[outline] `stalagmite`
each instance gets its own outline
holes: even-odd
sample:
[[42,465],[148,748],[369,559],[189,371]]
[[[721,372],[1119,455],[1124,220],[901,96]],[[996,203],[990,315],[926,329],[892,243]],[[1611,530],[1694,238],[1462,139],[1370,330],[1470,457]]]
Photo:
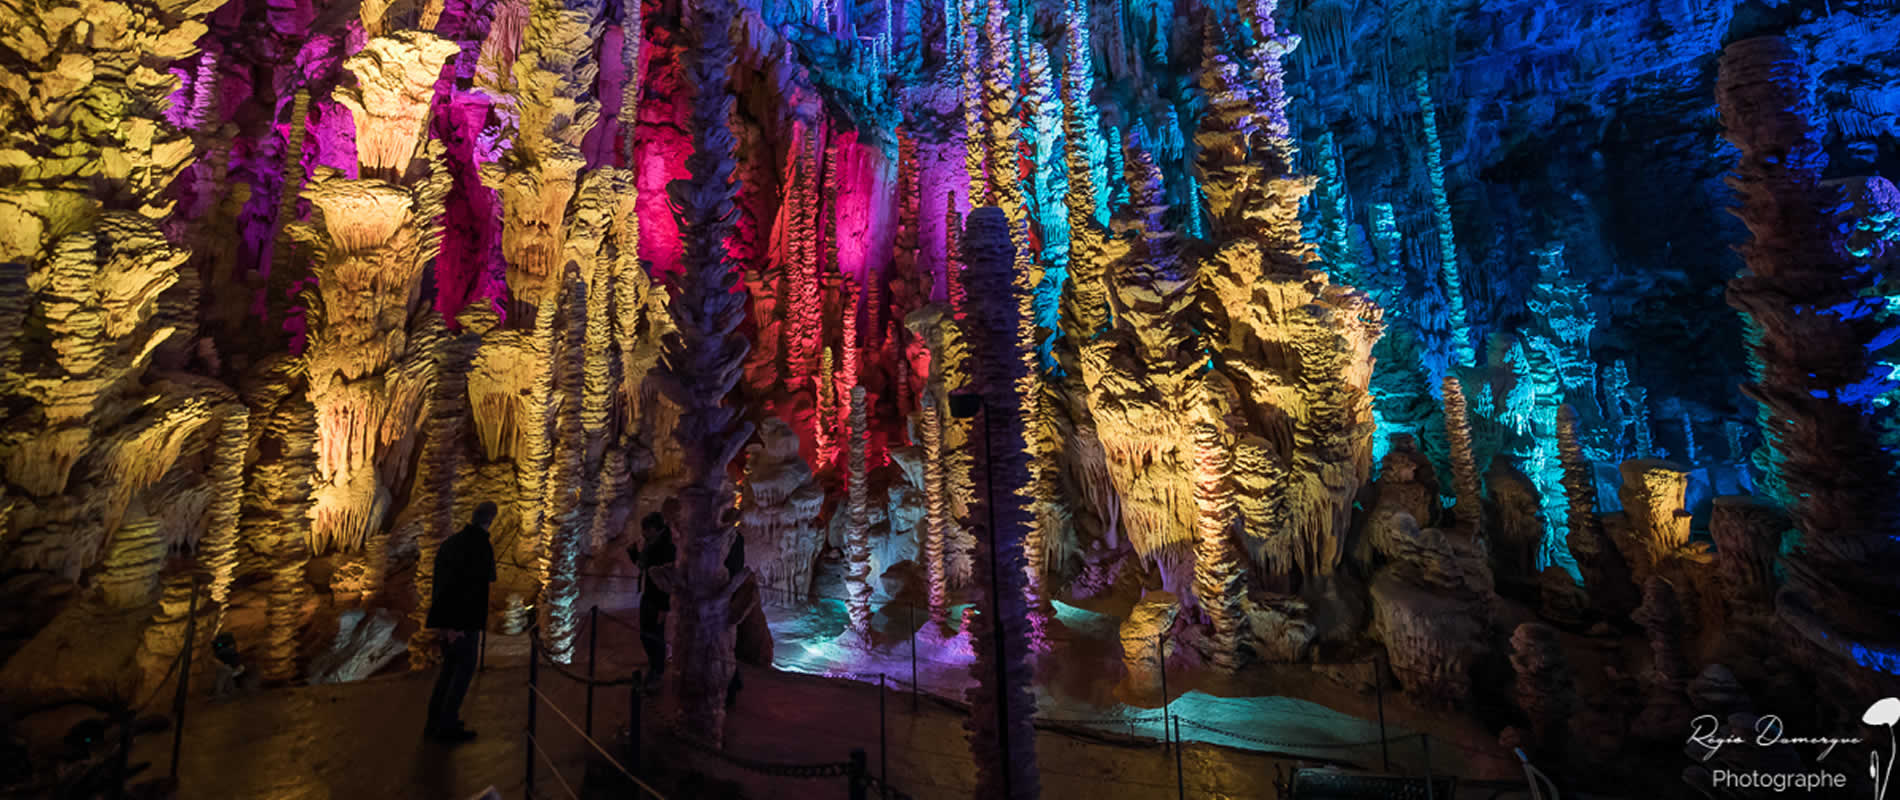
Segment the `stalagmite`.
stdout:
[[923,432],[925,452],[926,527],[923,545],[927,586],[927,601],[932,622],[940,627],[948,622],[948,574],[946,547],[949,527],[954,523],[945,489],[946,482],[942,428],[942,411],[933,392],[926,390],[921,397],[920,412],[923,418]]
[[850,393],[848,495],[844,512],[847,516],[845,538],[846,564],[845,582],[848,595],[847,609],[850,630],[863,640],[870,634],[872,587],[866,452],[867,442],[865,392],[863,386],[853,386]]
[[1892,338],[1895,325],[1866,300],[1880,273],[1852,263],[1840,246],[1843,230],[1831,216],[1842,199],[1839,187],[1821,183],[1826,158],[1803,56],[1790,41],[1765,36],[1728,44],[1720,61],[1716,90],[1727,139],[1741,151],[1729,183],[1741,200],[1736,212],[1752,235],[1738,248],[1748,272],[1729,282],[1727,299],[1749,321],[1748,352],[1752,375],[1742,390],[1759,404],[1767,471],[1762,479],[1779,481],[1800,541],[1782,560],[1787,583],[1776,599],[1777,615],[1808,640],[1816,669],[1858,696],[1891,686],[1891,675],[1900,669],[1900,630],[1891,578],[1900,568],[1900,550],[1892,546],[1897,488],[1891,453],[1882,452],[1871,403],[1892,380],[1874,381],[1874,349]]
[[1446,187],[1442,143],[1437,123],[1437,114],[1427,73],[1422,70],[1415,75],[1414,92],[1419,102],[1424,124],[1425,148],[1438,248],[1439,273],[1449,314],[1451,341],[1451,357],[1455,365],[1468,367],[1477,363],[1465,307],[1460,265],[1452,223],[1452,212]]
[[1585,586],[1594,602],[1607,613],[1621,615],[1636,607],[1635,586],[1630,580],[1628,566],[1605,534],[1597,514],[1597,490],[1591,462],[1584,455],[1577,433],[1577,414],[1570,405],[1560,408],[1558,419],[1559,454],[1564,473],[1562,483],[1567,501],[1567,548],[1576,560]]
[[1195,589],[1200,605],[1212,622],[1212,663],[1219,669],[1231,671],[1239,667],[1239,645],[1245,620],[1241,605],[1245,588],[1244,553],[1237,538],[1239,528],[1231,476],[1234,470],[1233,430],[1240,421],[1234,410],[1239,397],[1229,382],[1219,372],[1210,372],[1203,376],[1191,428],[1195,445],[1195,501],[1197,512]]
[[1458,378],[1449,376],[1444,379],[1442,395],[1447,439],[1450,446],[1458,529],[1470,537],[1482,536],[1482,510],[1478,472],[1472,453],[1471,431],[1464,393]]
[[734,330],[744,313],[744,294],[731,291],[739,278],[726,244],[734,229],[732,206],[739,189],[733,176],[737,161],[729,122],[735,103],[729,82],[735,52],[729,37],[734,13],[728,0],[711,0],[693,6],[685,64],[692,96],[691,125],[694,149],[687,161],[689,177],[669,185],[684,246],[681,275],[672,307],[680,330],[666,345],[666,373],[658,378],[683,408],[674,434],[683,447],[688,483],[681,491],[676,563],[666,576],[653,576],[673,592],[669,629],[671,655],[663,679],[662,716],[686,734],[718,745],[723,739],[726,694],[734,668],[731,659],[736,633],[728,611],[743,576],[729,575],[723,564],[734,534],[736,492],[726,471],[753,431],[725,401],[738,380],[747,346]]
[[988,515],[996,526],[980,533],[974,579],[990,595],[970,626],[977,653],[972,670],[977,683],[970,693],[972,717],[966,724],[978,770],[977,795],[999,798],[1032,798],[1039,795],[1033,720],[1036,702],[1032,693],[1022,539],[1032,521],[1027,503],[1020,493],[1029,481],[1019,382],[1024,378],[1025,361],[1017,345],[1017,304],[1011,296],[1009,270],[1013,260],[1009,219],[999,208],[980,208],[972,212],[963,241],[971,294],[969,325],[977,334],[972,346],[974,387],[981,393],[986,479],[990,485]]

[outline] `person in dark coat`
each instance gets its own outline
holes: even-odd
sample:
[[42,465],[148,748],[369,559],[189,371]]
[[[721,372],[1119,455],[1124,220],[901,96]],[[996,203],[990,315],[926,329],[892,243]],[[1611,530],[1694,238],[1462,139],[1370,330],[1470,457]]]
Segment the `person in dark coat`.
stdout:
[[641,548],[637,543],[628,549],[629,555],[642,571],[642,588],[639,606],[640,637],[648,662],[646,680],[650,686],[657,682],[664,668],[666,653],[665,633],[664,628],[666,615],[670,610],[670,594],[661,588],[652,577],[652,570],[674,563],[677,554],[666,515],[656,511],[642,519],[642,529],[645,547]]
[[442,662],[429,704],[425,735],[434,740],[460,743],[476,736],[459,720],[459,711],[477,666],[481,633],[486,629],[490,584],[497,579],[494,552],[488,529],[499,512],[495,502],[484,502],[476,509],[468,525],[442,542],[434,560],[433,595],[425,627],[437,630],[442,649]]
[[[735,533],[724,564],[730,576],[737,576],[746,569],[745,542],[743,533]],[[734,671],[728,689],[726,700],[727,707],[730,708],[736,704],[736,697],[743,684],[738,664],[737,637],[735,637],[734,651],[729,655],[734,661]]]

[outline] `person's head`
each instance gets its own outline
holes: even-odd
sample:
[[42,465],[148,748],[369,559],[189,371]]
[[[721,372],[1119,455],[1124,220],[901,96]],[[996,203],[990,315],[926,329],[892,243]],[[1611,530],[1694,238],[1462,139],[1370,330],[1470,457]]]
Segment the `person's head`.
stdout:
[[498,507],[493,501],[485,501],[476,508],[471,519],[471,524],[487,531],[498,514]]
[[645,536],[650,539],[665,531],[667,527],[666,519],[662,512],[651,512],[642,519],[642,530]]
[[681,506],[678,498],[668,498],[663,502],[661,510],[665,523],[669,526],[677,526],[679,521],[681,510]]

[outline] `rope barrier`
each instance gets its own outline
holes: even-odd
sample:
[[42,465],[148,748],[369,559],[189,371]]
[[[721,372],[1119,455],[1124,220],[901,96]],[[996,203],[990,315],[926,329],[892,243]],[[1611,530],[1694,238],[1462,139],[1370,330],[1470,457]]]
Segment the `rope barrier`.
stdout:
[[532,748],[542,759],[547,766],[570,800],[580,800],[579,796],[563,776],[558,766],[542,747],[535,736],[531,732],[527,737]]
[[537,687],[530,684],[529,689],[566,724],[583,738],[589,745],[612,765],[647,794],[657,800],[665,800],[664,796],[642,781],[623,765],[611,754],[568,717],[553,700],[549,698]]

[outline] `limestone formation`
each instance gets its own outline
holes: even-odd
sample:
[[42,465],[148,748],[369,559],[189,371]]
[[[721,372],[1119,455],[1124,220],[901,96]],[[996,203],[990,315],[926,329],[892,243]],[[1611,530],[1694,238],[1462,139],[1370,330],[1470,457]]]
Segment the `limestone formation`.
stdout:
[[870,527],[866,456],[866,438],[865,393],[862,386],[853,386],[850,395],[849,440],[849,488],[844,511],[846,515],[844,541],[846,556],[845,582],[849,599],[847,605],[850,630],[860,638],[867,638],[870,632],[872,591]]
[[1161,673],[1174,649],[1174,643],[1168,636],[1181,609],[1177,596],[1167,592],[1149,592],[1144,595],[1118,629],[1126,674],[1118,688],[1118,695],[1127,700],[1148,704],[1160,701]]
[[1577,704],[1570,668],[1557,630],[1541,623],[1527,623],[1517,627],[1512,636],[1510,661],[1516,677],[1511,694],[1518,707],[1529,719],[1533,735],[1540,748],[1561,756],[1565,732]]
[[1876,272],[1856,265],[1842,246],[1843,231],[1832,215],[1843,200],[1839,188],[1820,181],[1827,162],[1804,61],[1792,43],[1779,37],[1760,37],[1729,43],[1722,56],[1715,88],[1726,137],[1741,153],[1729,183],[1741,200],[1736,211],[1752,238],[1737,247],[1748,270],[1728,284],[1728,302],[1745,316],[1751,377],[1742,390],[1759,404],[1767,478],[1776,482],[1801,541],[1782,561],[1788,582],[1776,599],[1777,615],[1806,638],[1817,669],[1866,694],[1900,663],[1900,623],[1896,623],[1891,579],[1900,551],[1891,546],[1897,488],[1891,455],[1883,452],[1866,381],[1879,343],[1890,340],[1893,322],[1856,301],[1880,279]]
[[727,0],[712,0],[692,8],[692,43],[685,60],[692,87],[692,132],[695,148],[687,163],[689,177],[670,185],[684,244],[684,270],[672,308],[679,327],[667,344],[665,385],[684,409],[674,434],[683,447],[688,483],[680,494],[678,560],[668,580],[673,596],[669,627],[671,654],[663,680],[662,715],[686,733],[717,745],[723,738],[726,694],[734,668],[730,658],[736,633],[728,614],[731,601],[744,576],[729,576],[723,564],[734,534],[736,493],[726,469],[751,436],[752,429],[726,401],[742,370],[746,344],[734,331],[744,312],[744,294],[730,291],[738,280],[737,267],[724,245],[733,228],[731,205],[738,189],[732,177],[736,160],[729,121],[734,105],[729,83],[734,51],[729,36],[734,11]]
[[758,442],[747,447],[746,472],[740,495],[740,530],[747,543],[747,562],[771,602],[790,603],[805,600],[812,588],[813,574],[823,541],[816,521],[825,496],[800,454],[798,434],[787,423],[773,416],[761,423]]
[[1713,501],[1709,525],[1716,549],[1715,559],[1724,587],[1724,596],[1732,615],[1764,615],[1772,612],[1775,586],[1774,565],[1780,551],[1782,538],[1790,525],[1786,514],[1775,506],[1753,496],[1720,496]]
[[977,793],[990,798],[1033,798],[1038,794],[1033,717],[1036,703],[1032,695],[1023,539],[1031,520],[1027,501],[1020,494],[1029,480],[1019,381],[1025,378],[1026,361],[1017,350],[1017,303],[1010,297],[1009,274],[1014,258],[1007,216],[997,208],[979,208],[971,213],[963,240],[970,301],[967,324],[977,333],[971,347],[973,386],[981,393],[988,502],[993,504],[984,516],[996,526],[979,534],[974,576],[977,586],[987,588],[990,599],[969,626],[977,655],[972,669],[978,683],[971,691],[971,746],[979,771]]
[[1372,633],[1385,643],[1390,666],[1402,685],[1431,703],[1452,707],[1470,696],[1472,669],[1489,649],[1486,635],[1496,601],[1491,570],[1481,540],[1433,528],[1420,529],[1409,514],[1394,513],[1375,518],[1369,534],[1389,564],[1375,573],[1370,586],[1373,610]]

